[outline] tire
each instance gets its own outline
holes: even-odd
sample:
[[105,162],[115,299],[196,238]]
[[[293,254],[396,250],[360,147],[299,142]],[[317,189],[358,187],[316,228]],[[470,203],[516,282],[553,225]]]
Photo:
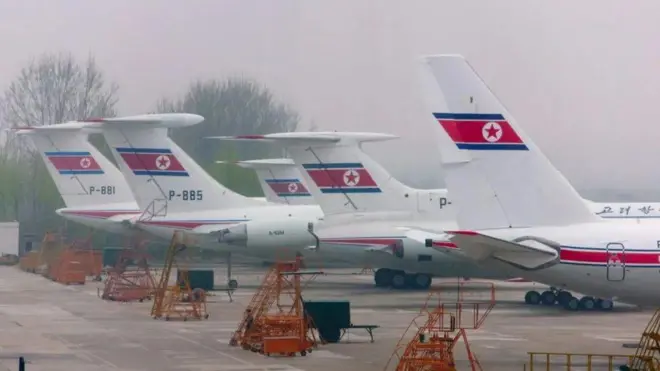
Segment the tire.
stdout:
[[568,300],[573,297],[571,293],[566,291],[559,291],[557,295],[557,302],[562,306],[564,306]]
[[579,302],[577,298],[573,297],[567,301],[564,307],[567,310],[571,311],[575,311],[579,310]]
[[230,279],[228,283],[228,288],[231,289],[237,289],[238,287],[238,281],[234,279]]
[[526,293],[525,298],[525,303],[527,304],[534,305],[538,305],[541,301],[541,296],[538,292],[534,291],[530,291]]
[[544,291],[541,295],[541,303],[544,305],[549,306],[553,306],[557,301],[557,297],[554,292],[547,290],[549,291]]
[[423,289],[427,289],[431,286],[432,282],[432,278],[430,275],[426,274],[415,274],[414,277],[414,284],[416,288]]
[[600,302],[599,309],[603,311],[609,311],[613,310],[613,308],[614,304],[612,300],[608,299],[599,299],[601,300]]
[[406,277],[405,273],[401,272],[395,272],[392,277],[392,286],[396,289],[404,289],[406,286]]
[[587,310],[594,310],[596,307],[596,302],[593,297],[587,296],[580,298],[579,303],[580,309]]
[[391,286],[392,276],[392,271],[388,269],[382,269],[382,268],[375,271],[374,275],[374,279],[376,287],[387,287]]

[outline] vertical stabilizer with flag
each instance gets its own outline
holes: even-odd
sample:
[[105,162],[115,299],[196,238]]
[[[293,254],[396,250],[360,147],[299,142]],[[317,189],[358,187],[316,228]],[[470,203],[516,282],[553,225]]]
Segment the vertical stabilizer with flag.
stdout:
[[[286,158],[278,158],[274,159],[265,159],[238,161],[233,161],[232,163],[241,167],[255,170],[262,190],[267,201],[275,203],[293,205],[312,205],[316,204],[310,192],[293,160]],[[219,163],[227,163],[224,161],[216,161]]]
[[19,135],[28,137],[35,146],[55,184],[67,208],[88,208],[93,205],[122,205],[126,211],[137,211],[137,205],[128,185],[115,165],[87,140],[91,130],[84,129],[85,125],[77,122],[71,122],[47,126],[23,128],[15,132]]
[[340,132],[293,132],[262,135],[258,136],[216,137],[214,139],[259,141],[276,143],[284,147],[302,175],[305,183],[326,217],[332,215],[371,212],[393,212],[398,211],[417,212],[417,203],[415,190],[401,183],[390,175],[386,170],[363,151],[361,147],[362,143],[397,139],[394,135],[378,133]]
[[458,221],[461,229],[486,229],[565,225],[599,221],[576,191],[521,129],[504,107],[463,57],[454,55],[442,55],[423,58],[423,69],[425,93],[431,111],[434,125],[439,131],[440,143],[447,143],[447,136],[451,141],[451,148],[443,148],[441,152],[448,190],[458,210]]
[[264,206],[263,202],[243,196],[221,185],[175,143],[168,135],[168,129],[188,126],[204,121],[202,116],[190,114],[150,114],[146,115],[95,120],[88,124],[102,128],[104,136],[116,159],[121,171],[134,193],[139,206],[147,215],[163,217],[175,213],[236,208],[255,206]]

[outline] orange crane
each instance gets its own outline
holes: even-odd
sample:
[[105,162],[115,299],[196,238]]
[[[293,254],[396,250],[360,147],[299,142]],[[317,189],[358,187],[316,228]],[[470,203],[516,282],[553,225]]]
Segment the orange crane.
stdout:
[[301,272],[302,260],[299,256],[294,262],[278,262],[266,274],[260,287],[252,298],[245,311],[245,316],[230,340],[230,346],[240,346],[244,349],[268,355],[276,354],[292,356],[298,353],[304,356],[312,351],[317,342],[311,328],[308,317],[304,314],[303,303],[301,293],[303,288],[302,279],[304,275],[311,276],[307,283],[314,277],[323,272]]
[[182,282],[177,282],[173,285],[169,287],[169,281],[173,266],[176,265],[176,255],[183,251],[187,248],[185,242],[181,242],[180,232],[176,231],[173,235],[169,247],[167,251],[164,265],[159,282],[154,291],[154,302],[152,307],[151,314],[154,319],[164,318],[166,320],[177,318],[183,319],[185,321],[189,319],[208,319],[209,315],[207,311],[206,302],[206,293],[202,290],[191,290],[187,272],[182,275]]
[[468,359],[472,371],[482,370],[481,366],[470,348],[466,331],[470,329],[478,329],[483,323],[495,304],[494,284],[490,283],[471,282],[460,282],[447,289],[432,290],[429,294],[426,303],[418,315],[412,322],[398,343],[384,370],[390,370],[395,363],[395,371],[456,371],[454,352],[455,346],[462,338],[465,344]]

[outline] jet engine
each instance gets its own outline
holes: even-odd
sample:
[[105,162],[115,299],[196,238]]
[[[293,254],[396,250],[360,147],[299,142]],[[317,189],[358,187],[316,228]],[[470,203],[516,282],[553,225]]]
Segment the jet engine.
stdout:
[[313,224],[309,219],[293,218],[288,218],[277,220],[256,220],[243,223],[220,231],[218,239],[218,243],[257,249],[280,248],[299,248],[314,247],[318,245],[317,239],[313,233]]

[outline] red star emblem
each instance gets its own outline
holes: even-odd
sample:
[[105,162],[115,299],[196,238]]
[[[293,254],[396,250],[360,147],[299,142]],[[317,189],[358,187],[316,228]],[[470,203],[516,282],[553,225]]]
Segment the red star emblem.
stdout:
[[487,133],[487,139],[490,138],[497,138],[497,134],[499,133],[500,129],[496,128],[495,126],[491,124],[490,127],[485,129],[485,130]]
[[347,184],[356,184],[357,182],[358,176],[356,172],[350,171],[345,176],[346,180],[345,178]]
[[159,167],[161,168],[165,168],[168,166],[169,162],[167,157],[165,156],[161,156],[158,160]]

